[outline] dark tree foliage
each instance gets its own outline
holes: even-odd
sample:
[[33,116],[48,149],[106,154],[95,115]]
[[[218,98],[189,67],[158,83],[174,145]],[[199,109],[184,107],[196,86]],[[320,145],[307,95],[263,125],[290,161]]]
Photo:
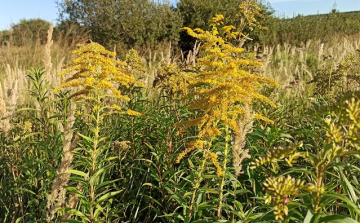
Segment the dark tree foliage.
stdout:
[[11,35],[11,31],[9,30],[3,30],[1,31],[0,32],[0,46],[3,45],[8,45],[10,43]]
[[179,31],[182,23],[179,15],[166,3],[165,4],[155,3],[150,0],[68,0],[57,2],[60,14],[60,21],[68,20],[77,22],[89,30],[93,41],[97,42],[108,47],[112,47],[116,45],[118,49],[125,48],[129,48],[141,46],[152,47],[156,46],[158,42],[173,40],[178,41]]
[[[241,18],[238,16],[240,8],[239,7],[244,0],[208,0],[204,1],[196,0],[180,0],[177,5],[177,9],[181,15],[183,20],[183,26],[191,28],[200,28],[204,30],[207,30],[209,26],[209,20],[217,14],[222,14],[226,19],[227,23],[233,25],[238,26]],[[184,32],[181,32],[181,47],[186,50],[191,49],[194,43],[193,39]],[[274,13],[274,11],[269,4],[261,0],[256,1],[260,5],[262,10],[262,14],[268,17]],[[259,31],[255,29],[250,37],[256,40],[260,39],[259,38]],[[266,20],[261,19],[261,23],[266,27]]]
[[13,44],[17,46],[29,45],[38,44],[42,44],[46,42],[47,35],[47,31],[49,27],[50,23],[44,20],[40,19],[22,19],[19,23],[11,25],[12,34],[13,38],[12,43]]

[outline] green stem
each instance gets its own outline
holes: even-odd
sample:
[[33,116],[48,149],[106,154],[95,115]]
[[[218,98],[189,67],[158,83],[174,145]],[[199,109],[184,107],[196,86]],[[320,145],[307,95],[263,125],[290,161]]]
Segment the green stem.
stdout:
[[316,174],[317,180],[316,184],[317,188],[316,194],[314,200],[314,213],[317,214],[320,208],[320,200],[322,196],[321,188],[322,188],[323,183],[323,179],[325,167],[324,164],[320,164],[316,169]]
[[[91,177],[95,174],[96,170],[97,156],[96,158],[98,144],[100,128],[99,129],[100,117],[100,109],[101,108],[97,107],[96,112],[96,116],[94,132],[93,148],[92,157],[92,169],[89,177],[90,177],[91,180]],[[95,196],[94,185],[90,183],[90,202],[93,203]],[[93,222],[94,222],[94,207],[91,206],[90,209],[90,221]],[[98,93],[97,94],[97,105],[98,107],[101,103],[100,97]]]
[[225,180],[227,161],[229,147],[228,143],[230,138],[229,127],[227,123],[225,125],[225,142],[224,157],[222,169],[223,174],[222,174],[220,186],[219,191],[219,201],[217,209],[217,220],[219,220],[221,216],[221,212],[223,196],[223,188],[225,184]]
[[203,158],[200,169],[198,172],[197,177],[195,181],[195,185],[193,191],[190,205],[189,209],[189,213],[188,216],[191,217],[193,206],[194,201],[195,199],[196,193],[200,185],[201,180],[201,176],[205,166],[206,160],[206,150],[204,150],[203,156],[204,160]]

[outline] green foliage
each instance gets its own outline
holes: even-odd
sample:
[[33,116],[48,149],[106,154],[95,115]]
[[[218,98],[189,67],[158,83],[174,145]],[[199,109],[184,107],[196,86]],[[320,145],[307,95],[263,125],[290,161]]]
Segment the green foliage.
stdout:
[[[213,22],[218,22],[220,35],[213,26],[212,35],[197,29],[194,34],[206,40],[193,66],[173,55],[161,61],[148,61],[148,67],[144,66],[145,59],[139,57],[137,51],[131,50],[125,57],[125,63],[115,59],[115,54],[92,42],[83,52],[80,47],[75,51],[83,59],[76,59],[63,73],[70,73],[59,88],[73,87],[75,91],[67,90],[54,94],[43,69],[32,69],[27,72],[28,85],[24,85],[23,97],[27,98],[26,105],[18,104],[17,112],[4,115],[9,103],[6,97],[13,92],[4,82],[5,92],[0,92],[0,222],[158,222],[169,223],[192,222],[235,222],[258,223],[285,222],[290,223],[359,222],[360,170],[359,165],[360,97],[358,91],[359,57],[353,52],[347,56],[322,60],[322,53],[312,44],[303,44],[303,57],[296,53],[299,49],[289,45],[267,46],[278,51],[256,61],[255,54],[244,49],[237,51],[238,41],[222,43],[211,38],[229,34],[229,27],[220,28],[221,19]],[[123,1],[126,10],[138,6],[133,12],[141,18],[133,18],[128,14],[118,23],[110,21],[111,30],[104,21],[121,12],[121,7],[108,8],[111,1],[69,1],[70,12],[76,6],[86,10],[85,4],[96,13],[107,13],[105,17],[98,16],[97,39],[104,30],[103,42],[112,47],[116,43],[119,51],[126,47],[147,44],[152,47],[162,40],[176,39],[178,23],[176,19],[181,10],[148,1]],[[225,111],[218,112],[216,127],[219,133],[211,141],[211,155],[205,156],[197,140],[202,129],[197,125],[180,132],[176,125],[192,119],[199,120],[206,112],[206,106],[214,105],[205,100],[218,96],[221,100],[216,101],[219,108],[233,98],[232,108],[242,108],[234,119],[241,128],[230,128],[230,118],[222,117]],[[94,17],[86,27],[65,19],[55,29],[55,36],[62,47],[56,48],[54,60],[59,52],[74,49],[77,42],[85,41],[88,27],[97,23]],[[218,8],[227,11],[218,1],[184,1],[178,4],[189,4],[183,10],[191,10],[190,4],[199,7],[194,22],[206,24],[208,20],[200,21]],[[209,72],[218,72],[219,85],[234,86],[237,80],[248,80],[238,88],[241,92],[223,96],[221,91],[208,95],[217,85],[200,82]],[[306,28],[316,27],[299,17],[292,20],[268,19],[264,24],[274,22],[289,23],[288,34],[268,31],[276,42],[278,33],[284,35],[282,41],[303,41],[310,36],[306,33],[297,40],[296,31],[289,26],[301,19]],[[268,80],[270,75],[261,73],[263,69],[277,75],[286,67],[290,70],[279,79],[283,85],[288,84],[288,75],[296,78],[298,85],[258,88],[257,82]],[[253,96],[260,95],[276,100],[277,109],[262,103],[246,103]],[[274,125],[250,119],[253,109],[274,121]],[[125,31],[138,37],[126,40],[124,47],[117,44],[123,40],[120,33]],[[252,27],[231,27],[234,32],[239,31],[246,36]],[[202,102],[203,108],[189,109],[186,105],[193,101]],[[7,41],[14,37],[11,31],[2,31],[0,37]],[[306,67],[312,75],[305,76],[305,70],[293,72],[291,62],[296,67]],[[237,73],[228,71],[237,60],[241,62]],[[232,154],[230,148],[240,145],[242,154]],[[71,154],[72,158],[67,164],[68,170],[63,174],[63,163]],[[242,167],[240,172],[230,161],[238,159]],[[251,92],[249,86],[255,75],[259,78]],[[67,142],[75,145],[69,152],[64,150]],[[51,197],[54,192],[64,191],[63,197]],[[328,20],[346,18],[334,13]],[[140,87],[140,81],[147,82],[148,89]],[[167,26],[166,19],[174,21],[175,26]],[[9,121],[11,128],[5,132],[5,121]],[[259,31],[255,28],[249,37],[257,36]],[[233,0],[224,3],[236,5],[240,2]],[[260,91],[257,95],[243,96],[254,91]],[[198,93],[194,96],[184,97],[185,93]],[[73,119],[67,118],[70,113],[77,113]],[[299,87],[310,88],[305,94]],[[155,23],[165,25],[160,29],[156,28]],[[155,69],[156,77],[147,73]],[[62,186],[55,189],[59,178]],[[32,47],[33,41],[23,42]],[[86,15],[80,11],[73,16]],[[55,213],[49,221],[49,212]],[[31,58],[33,53],[23,54]],[[243,141],[238,139],[242,131]],[[218,165],[222,171],[219,178]],[[73,125],[66,128],[72,119]],[[190,149],[192,153],[183,154]],[[323,30],[332,30],[330,26]],[[194,82],[195,75],[199,83]],[[141,9],[145,14],[142,18]]]
[[331,58],[325,67],[318,70],[316,75],[313,80],[308,83],[315,83],[315,88],[316,94],[326,98],[331,102],[331,98],[335,98],[343,95],[350,92],[355,92],[359,90],[360,79],[359,74],[360,76],[359,70],[360,72],[359,52],[356,53],[358,54],[348,55],[338,65],[333,66]]
[[[206,1],[188,0],[180,0],[177,5],[177,10],[180,14],[183,20],[183,26],[188,27],[193,29],[198,28],[205,30],[210,26],[210,21],[216,14],[220,14],[224,15],[226,23],[225,25],[233,25],[240,29],[241,28],[242,19],[244,19],[244,14],[240,14],[245,11],[240,8],[241,3],[245,1],[241,0],[210,0]],[[274,12],[270,5],[265,3],[262,1],[252,1],[258,3],[261,9],[260,13],[266,17],[266,18]],[[192,49],[194,40],[190,38],[187,34],[183,33],[181,37],[181,41],[180,43],[183,49]],[[249,27],[247,27],[243,30],[245,35],[249,35],[249,39],[250,38],[258,40],[259,29],[250,32]],[[257,19],[261,24],[265,24],[266,19],[256,16],[255,19]],[[249,11],[253,11],[251,8]]]
[[70,20],[78,22],[91,32],[92,39],[100,44],[108,46],[112,48],[116,45],[119,52],[124,49],[128,49],[133,47],[148,46],[153,49],[159,42],[165,41],[178,40],[179,30],[182,24],[177,13],[172,10],[168,4],[162,4],[147,0],[120,0],[112,1],[98,0],[94,1],[86,0],[72,0],[70,1],[59,1],[58,6],[60,10],[60,21]]
[[0,195],[0,204],[1,208],[0,219],[4,222],[14,222],[45,221],[46,213],[42,210],[46,210],[47,196],[50,192],[53,179],[56,177],[56,173],[62,154],[62,139],[63,135],[58,128],[58,124],[63,122],[62,116],[53,114],[52,109],[57,106],[64,107],[63,113],[67,113],[66,106],[66,100],[60,97],[55,101],[49,100],[47,84],[43,77],[44,69],[33,69],[28,72],[28,76],[31,84],[29,91],[32,101],[38,104],[38,109],[34,108],[26,108],[20,109],[18,114],[12,120],[13,125],[8,136],[6,136],[2,133],[0,137],[2,142],[0,160],[0,186],[1,190]]
[[31,45],[38,44],[43,44],[46,42],[47,36],[47,31],[49,27],[50,23],[44,20],[40,19],[23,19],[17,24],[13,24],[11,27],[13,38],[13,42],[11,43],[17,46]]
[[323,42],[333,42],[338,36],[350,36],[358,34],[360,31],[360,24],[358,19],[359,15],[359,12],[350,12],[348,13],[333,13],[318,15],[312,15],[306,16],[298,15],[292,18],[273,18],[266,24],[269,29],[269,31],[261,33],[260,40],[263,44],[269,44],[286,43],[299,46],[301,43],[305,43],[309,40],[320,40]]

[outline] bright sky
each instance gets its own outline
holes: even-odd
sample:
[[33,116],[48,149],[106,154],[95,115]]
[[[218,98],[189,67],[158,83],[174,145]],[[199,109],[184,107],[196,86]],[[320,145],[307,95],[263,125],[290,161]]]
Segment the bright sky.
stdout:
[[[1,7],[0,8],[0,30],[9,29],[11,23],[18,23],[20,19],[39,18],[56,23],[56,19],[58,16],[58,12],[56,7],[55,0],[0,0]],[[276,15],[288,17],[293,17],[293,15],[302,14],[304,15],[322,13],[328,13],[333,7],[334,3],[336,3],[337,9],[341,12],[360,10],[360,0],[289,0],[268,0],[273,7],[277,11]],[[170,0],[171,4],[176,2],[179,0]]]
[[305,15],[314,14],[320,14],[329,13],[333,8],[335,3],[336,9],[341,12],[356,11],[360,11],[360,0],[268,0],[275,10],[277,11],[276,15],[281,17],[285,16],[290,18],[299,14]]

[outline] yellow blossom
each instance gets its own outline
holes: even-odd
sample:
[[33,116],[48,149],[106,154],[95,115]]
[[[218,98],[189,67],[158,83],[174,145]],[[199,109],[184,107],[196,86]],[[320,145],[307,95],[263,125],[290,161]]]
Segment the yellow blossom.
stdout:
[[145,115],[130,109],[128,109],[127,112],[128,115],[132,116],[136,116],[145,118],[146,116]]
[[78,49],[73,51],[73,53],[79,56],[68,65],[63,67],[65,69],[58,75],[73,74],[65,80],[62,85],[54,89],[54,93],[64,88],[75,87],[84,87],[69,97],[85,95],[95,91],[100,91],[111,90],[115,97],[127,100],[127,97],[122,95],[120,91],[113,84],[114,82],[124,86],[128,87],[130,83],[138,84],[142,86],[144,85],[138,82],[127,69],[127,63],[119,61],[115,59],[116,53],[105,50],[105,48],[97,43],[93,42],[84,46],[80,45]]
[[213,163],[217,170],[217,176],[219,177],[223,174],[222,169],[218,161],[218,157],[215,153],[211,152],[210,152],[207,157],[207,159],[208,159]]
[[[256,57],[243,53],[245,49],[236,47],[227,40],[234,38],[239,35],[234,26],[226,26],[221,29],[217,27],[223,23],[224,17],[221,15],[217,15],[210,21],[212,30],[206,31],[200,29],[182,28],[191,36],[196,38],[202,42],[199,57],[191,75],[185,83],[183,92],[187,94],[183,98],[189,100],[188,108],[197,110],[199,115],[195,118],[175,124],[180,128],[180,132],[185,130],[190,127],[195,126],[198,131],[197,136],[199,140],[206,141],[209,145],[215,137],[223,134],[224,125],[234,133],[239,133],[243,126],[239,126],[239,122],[245,113],[243,107],[251,105],[255,101],[263,101],[275,107],[275,104],[265,96],[258,92],[264,84],[279,85],[275,81],[262,76],[258,68],[263,65],[254,58]],[[205,159],[209,159],[216,166],[218,176],[222,176],[222,170],[218,162],[216,154],[208,148],[206,152]],[[196,149],[194,146],[190,146],[179,154],[177,161],[179,161],[187,154]],[[256,114],[254,117],[268,122],[272,121],[260,114]],[[251,20],[252,25],[256,23],[250,15],[247,19]],[[255,6],[249,5],[250,8]]]

